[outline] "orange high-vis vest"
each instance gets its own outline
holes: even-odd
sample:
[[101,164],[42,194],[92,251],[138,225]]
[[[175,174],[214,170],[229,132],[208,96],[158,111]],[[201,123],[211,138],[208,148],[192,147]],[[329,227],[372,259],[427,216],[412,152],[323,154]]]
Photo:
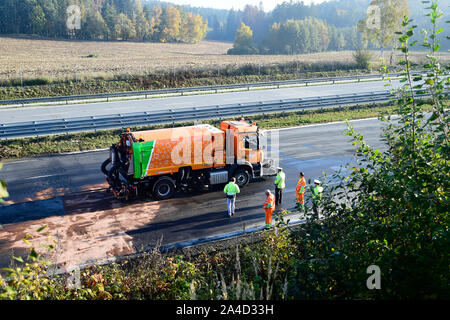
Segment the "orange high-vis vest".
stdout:
[[305,191],[306,183],[306,179],[303,177],[299,179],[297,185],[296,190],[297,194],[300,193],[304,193]]
[[266,199],[265,203],[264,204],[264,209],[270,209],[274,210],[275,208],[275,199],[273,194],[269,194]]
[[298,203],[303,204],[304,204],[304,196],[306,185],[306,179],[303,177],[299,179],[296,188],[296,199]]
[[273,194],[269,194],[266,199],[265,204],[264,202],[265,216],[265,221],[266,225],[271,223],[272,219],[272,215],[275,209],[275,198]]

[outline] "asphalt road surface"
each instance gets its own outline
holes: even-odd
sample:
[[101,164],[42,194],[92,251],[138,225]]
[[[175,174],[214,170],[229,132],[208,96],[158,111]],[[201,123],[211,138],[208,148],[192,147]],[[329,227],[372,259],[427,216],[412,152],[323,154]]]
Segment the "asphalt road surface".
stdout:
[[[20,108],[11,108],[6,107],[0,108],[0,124],[45,120],[104,115],[119,114],[157,110],[166,110],[170,109],[174,110],[185,107],[204,107],[229,104],[248,103],[262,101],[268,101],[284,99],[291,99],[312,97],[345,94],[350,94],[375,91],[388,90],[385,86],[389,81],[369,81],[357,83],[339,83],[335,84],[260,90],[196,95],[121,101],[63,105],[41,106],[31,106]],[[391,89],[400,86],[399,80],[393,80]]]
[[[107,150],[45,157],[6,162],[0,174],[8,183],[10,205],[0,207],[0,267],[9,264],[11,254],[25,255],[27,247],[22,240],[26,234],[35,235],[33,244],[48,243],[47,233],[59,242],[57,248],[49,257],[50,261],[66,270],[74,266],[120,255],[131,254],[153,247],[160,240],[165,244],[208,237],[264,224],[263,204],[265,199],[264,189],[274,189],[273,183],[274,177],[268,177],[261,181],[256,181],[243,188],[238,196],[236,214],[231,218],[227,217],[225,198],[221,189],[199,194],[180,194],[166,201],[141,200],[125,203],[115,200],[105,191],[106,185],[99,166],[108,156]],[[342,134],[346,128],[346,123],[336,123],[279,130],[280,152],[280,164],[286,173],[287,181],[282,208],[293,209],[295,204],[295,188],[299,171],[304,171],[308,180],[322,176],[322,171],[332,174],[342,165],[353,161],[354,148],[349,137]],[[374,119],[351,121],[356,130],[363,135],[368,144],[382,150],[385,145],[380,138],[382,123]],[[43,225],[49,226],[44,233],[38,235],[36,230]]]

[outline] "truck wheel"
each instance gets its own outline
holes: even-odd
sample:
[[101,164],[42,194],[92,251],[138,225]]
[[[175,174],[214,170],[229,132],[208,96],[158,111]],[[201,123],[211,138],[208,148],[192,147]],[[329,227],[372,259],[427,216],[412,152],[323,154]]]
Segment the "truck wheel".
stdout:
[[160,177],[155,183],[153,187],[153,195],[157,200],[161,200],[168,199],[172,197],[176,189],[174,181],[168,177]]
[[246,186],[249,182],[250,180],[250,176],[249,172],[245,169],[239,169],[235,172],[234,176],[236,179],[236,184],[240,187]]

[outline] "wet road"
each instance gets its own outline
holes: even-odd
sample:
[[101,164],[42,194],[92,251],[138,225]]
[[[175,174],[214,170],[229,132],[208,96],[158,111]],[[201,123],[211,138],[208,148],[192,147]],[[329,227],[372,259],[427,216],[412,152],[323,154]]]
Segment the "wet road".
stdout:
[[[18,203],[0,209],[0,265],[8,264],[10,253],[24,253],[25,246],[22,240],[26,233],[36,234],[36,229],[47,224],[50,237],[59,240],[58,250],[52,254],[51,261],[66,268],[98,259],[108,259],[114,256],[134,253],[153,246],[161,239],[166,244],[206,237],[239,230],[264,223],[263,205],[265,188],[273,189],[274,176],[252,183],[241,190],[237,200],[235,217],[228,218],[226,212],[226,202],[221,190],[198,194],[179,194],[175,198],[163,201],[140,200],[124,204],[114,199],[105,192],[104,178],[98,167],[108,155],[107,151],[92,152],[44,157],[5,163],[0,176],[9,183],[10,201]],[[332,174],[342,165],[352,161],[354,150],[349,138],[343,134],[346,127],[345,122],[279,130],[280,154],[280,164],[286,173],[287,181],[282,208],[294,209],[295,189],[299,170],[304,171],[308,180],[316,178],[324,172]],[[381,123],[373,119],[351,121],[358,132],[364,135],[366,143],[382,150],[383,144],[380,138]],[[47,241],[46,236],[42,235],[35,238],[35,244]],[[27,200],[32,202],[19,203]]]

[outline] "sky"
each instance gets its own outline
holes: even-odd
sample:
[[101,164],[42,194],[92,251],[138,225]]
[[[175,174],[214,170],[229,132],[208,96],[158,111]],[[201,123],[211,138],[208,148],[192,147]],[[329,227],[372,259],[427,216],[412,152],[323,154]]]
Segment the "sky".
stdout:
[[[181,4],[191,5],[193,7],[205,7],[221,9],[232,9],[230,8],[239,9],[243,9],[246,4],[256,5],[258,6],[261,0],[165,0],[170,3]],[[262,0],[264,9],[265,12],[270,11],[275,8],[276,5],[285,2],[283,1],[289,2],[289,0]],[[320,3],[326,1],[331,1],[329,0],[301,0],[306,4],[316,3]]]

